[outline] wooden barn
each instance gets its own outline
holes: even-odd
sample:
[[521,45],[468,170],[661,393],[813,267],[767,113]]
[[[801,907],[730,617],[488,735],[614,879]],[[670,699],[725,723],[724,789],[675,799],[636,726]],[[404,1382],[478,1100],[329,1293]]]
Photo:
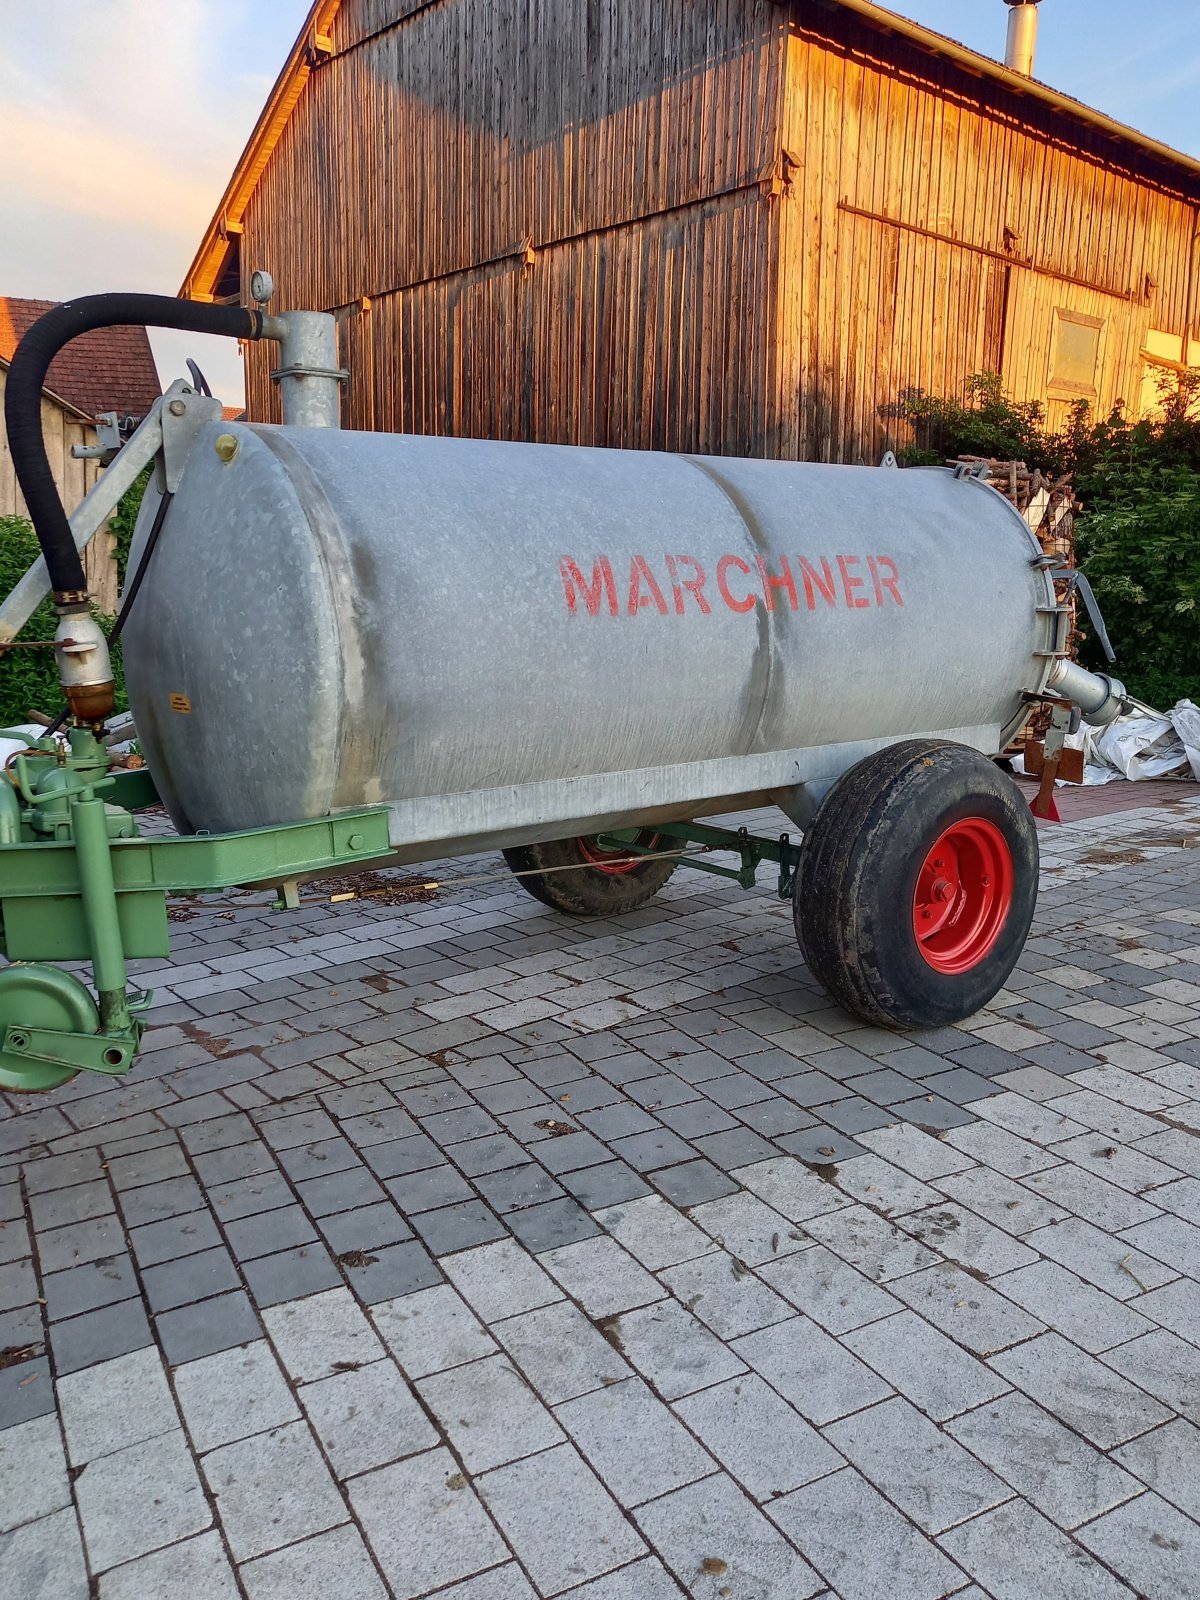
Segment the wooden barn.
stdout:
[[[1120,400],[1136,413],[1155,396],[1154,376],[1200,364],[1197,258],[1200,230],[1200,164],[1013,70],[862,0],[316,0],[180,290],[195,299],[245,298],[251,270],[268,269],[279,286],[275,306],[334,310],[351,381],[345,416],[348,427],[866,462],[910,437],[886,409],[907,388],[958,394],[970,374],[998,371],[1015,397],[1044,400],[1053,421],[1080,398],[1105,411]],[[248,352],[248,415],[275,416],[266,349]],[[995,0],[998,49],[1008,12]]]

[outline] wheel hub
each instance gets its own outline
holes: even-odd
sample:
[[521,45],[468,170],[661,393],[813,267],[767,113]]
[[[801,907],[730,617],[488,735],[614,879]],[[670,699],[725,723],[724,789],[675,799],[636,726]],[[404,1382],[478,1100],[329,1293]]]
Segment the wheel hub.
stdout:
[[932,968],[949,976],[969,972],[985,959],[1003,930],[1013,899],[1014,871],[1011,850],[1001,830],[984,818],[968,818],[951,826],[932,844],[918,873],[912,911],[914,932],[922,956]]
[[661,842],[661,835],[643,829],[608,830],[603,836],[607,846],[601,847],[596,836],[583,836],[578,839],[579,851],[593,868],[609,876],[622,876],[637,871],[644,863],[645,857],[630,858],[626,850],[608,848],[608,841],[618,841],[627,845],[635,844],[643,849],[655,849]]
[[16,963],[0,971],[0,1090],[24,1092],[44,1092],[58,1087],[76,1077],[77,1068],[36,1059],[3,1047],[3,1040],[8,1031],[41,1029],[90,1035],[98,1033],[101,1020],[89,990],[76,978],[61,969],[39,964]]

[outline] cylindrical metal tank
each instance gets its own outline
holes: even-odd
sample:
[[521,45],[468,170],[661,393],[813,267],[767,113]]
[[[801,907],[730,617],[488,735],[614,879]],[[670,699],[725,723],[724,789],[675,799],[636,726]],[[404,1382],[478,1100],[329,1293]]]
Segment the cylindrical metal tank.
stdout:
[[[1026,523],[996,491],[946,470],[908,471],[214,423],[197,436],[124,633],[130,703],[149,763],[172,817],[184,831],[225,831],[319,816],[335,809],[384,802],[392,808],[392,840],[408,858],[710,813],[770,794],[794,816],[863,753],[913,734],[941,735],[995,753],[1024,714],[1022,692],[1043,689],[1055,646],[1054,591]],[[149,493],[131,560],[135,568],[157,500]]]

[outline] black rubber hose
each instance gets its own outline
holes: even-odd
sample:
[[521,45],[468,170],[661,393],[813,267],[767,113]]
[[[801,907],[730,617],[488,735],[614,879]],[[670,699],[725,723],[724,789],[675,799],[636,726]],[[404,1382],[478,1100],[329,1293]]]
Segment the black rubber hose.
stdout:
[[92,295],[61,304],[34,322],[19,344],[9,368],[5,400],[5,423],[14,467],[48,571],[54,598],[59,605],[86,605],[86,577],[50,467],[42,432],[41,399],[49,366],[60,350],[79,334],[107,326],[144,325],[255,340],[263,335],[262,311],[178,300],[171,297],[130,293]]

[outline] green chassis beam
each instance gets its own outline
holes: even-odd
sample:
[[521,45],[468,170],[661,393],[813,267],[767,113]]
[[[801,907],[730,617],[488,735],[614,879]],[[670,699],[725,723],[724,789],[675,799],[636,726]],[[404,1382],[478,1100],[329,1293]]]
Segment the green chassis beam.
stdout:
[[[735,831],[694,823],[654,824],[652,831],[667,840],[698,844],[706,850],[731,852],[741,857],[741,869],[734,869],[690,856],[679,857],[681,865],[738,882],[743,888],[750,889],[755,885],[758,868],[763,861],[775,862],[779,868],[777,892],[780,899],[790,898],[801,853],[800,845],[793,843],[786,832],[775,841],[750,835],[745,828]],[[621,835],[601,833],[596,839],[601,848],[632,855],[652,857],[673,853],[660,848],[641,846]]]
[[[232,886],[279,885],[330,870],[356,870],[391,855],[387,809],[379,806],[311,821],[218,835],[112,841],[109,852],[124,954],[131,958],[167,956],[169,952],[166,894],[221,890]],[[83,906],[81,878],[75,844],[43,842],[0,846],[0,905],[4,926],[4,951],[10,960],[84,960],[93,954]]]

